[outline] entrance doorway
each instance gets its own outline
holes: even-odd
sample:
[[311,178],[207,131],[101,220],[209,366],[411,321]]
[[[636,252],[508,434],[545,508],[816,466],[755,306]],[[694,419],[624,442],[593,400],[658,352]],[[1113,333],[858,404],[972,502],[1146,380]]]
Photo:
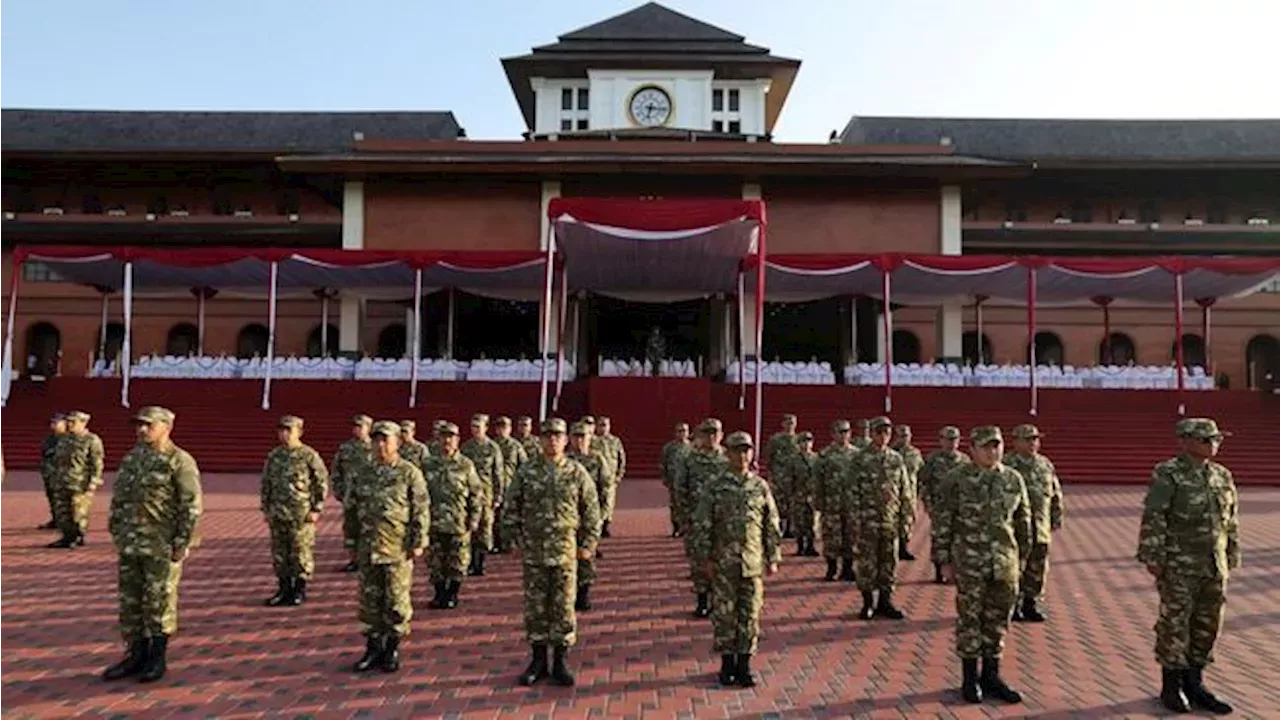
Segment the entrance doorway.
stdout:
[[1261,334],[1253,337],[1248,344],[1246,350],[1246,365],[1249,388],[1274,392],[1280,389],[1280,340],[1268,334]]
[[586,373],[594,375],[599,373],[600,358],[626,361],[655,359],[692,360],[697,365],[708,357],[711,327],[709,299],[704,298],[668,303],[634,302],[592,294],[581,307],[582,318],[585,325]]
[[61,335],[59,329],[50,322],[40,322],[30,326],[27,332],[27,374],[33,378],[44,378],[57,375],[61,356]]

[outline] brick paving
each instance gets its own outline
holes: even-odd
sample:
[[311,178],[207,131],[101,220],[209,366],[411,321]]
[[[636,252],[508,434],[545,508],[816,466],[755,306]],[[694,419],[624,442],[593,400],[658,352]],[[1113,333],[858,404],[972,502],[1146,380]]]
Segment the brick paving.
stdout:
[[[187,564],[182,588],[181,633],[172,646],[170,674],[155,686],[100,682],[98,672],[120,655],[115,626],[114,556],[105,533],[106,492],[96,500],[89,548],[70,552],[43,549],[53,534],[30,529],[44,520],[44,500],[31,473],[13,473],[3,490],[2,703],[5,717],[199,718],[562,717],[624,718],[691,717],[1143,717],[1156,715],[1157,670],[1150,656],[1156,600],[1152,584],[1132,558],[1142,488],[1068,487],[1067,527],[1055,540],[1048,606],[1052,620],[1043,626],[1014,626],[1006,662],[1010,681],[1027,695],[1024,706],[965,706],[957,696],[958,668],[952,649],[954,610],[951,590],[930,584],[931,568],[923,561],[901,565],[899,598],[908,622],[856,621],[857,592],[847,584],[821,582],[822,560],[787,557],[782,572],[768,582],[758,672],[761,682],[753,691],[716,689],[708,623],[693,618],[681,547],[667,536],[665,492],[657,482],[625,483],[615,537],[606,541],[594,611],[580,615],[580,643],[571,656],[580,681],[575,689],[517,687],[514,680],[527,661],[521,630],[518,564],[510,555],[493,559],[489,576],[465,584],[460,609],[443,613],[425,608],[430,593],[422,568],[416,577],[414,634],[404,643],[405,668],[396,675],[355,675],[347,669],[361,652],[353,576],[335,571],[344,561],[335,513],[323,519],[310,602],[298,609],[270,609],[260,604],[273,590],[265,529],[258,512],[254,477],[206,475],[205,543]],[[1226,631],[1208,679],[1236,708],[1238,717],[1278,717],[1280,705],[1280,489],[1250,488],[1242,494],[1245,567],[1232,579]],[[912,548],[923,557],[927,543],[927,520],[917,531]]]

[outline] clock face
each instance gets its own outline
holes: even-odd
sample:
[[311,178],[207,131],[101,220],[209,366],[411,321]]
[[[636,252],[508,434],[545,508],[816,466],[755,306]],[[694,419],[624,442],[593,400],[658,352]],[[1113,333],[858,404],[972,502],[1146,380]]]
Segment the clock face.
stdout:
[[656,127],[665,125],[671,120],[673,107],[671,99],[667,92],[659,87],[650,85],[641,87],[632,94],[629,105],[630,114],[634,122],[638,125],[646,127]]

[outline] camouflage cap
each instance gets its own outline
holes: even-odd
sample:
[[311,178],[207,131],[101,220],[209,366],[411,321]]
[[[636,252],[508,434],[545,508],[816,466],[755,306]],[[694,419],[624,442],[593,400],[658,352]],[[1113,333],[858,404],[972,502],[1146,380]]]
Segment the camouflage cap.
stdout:
[[800,442],[812,442],[814,439],[813,433],[808,431],[804,431],[797,434],[797,437]]
[[560,418],[548,418],[541,424],[541,432],[545,434],[566,434],[567,430],[566,422]]
[[165,424],[172,424],[176,417],[173,412],[165,408],[157,406],[148,406],[143,408],[134,416],[134,420],[138,422],[152,424],[156,423]]
[[690,426],[688,422],[682,421],[677,421],[674,426],[677,429],[689,429]]
[[797,415],[788,413],[782,416],[782,422],[796,423],[798,420]]
[[722,422],[716,418],[705,418],[699,425],[697,429],[699,433],[712,433],[719,432],[723,430]]
[[577,436],[583,436],[590,433],[588,426],[580,421],[578,421],[571,424],[570,429],[570,434]]
[[407,419],[399,421],[398,425],[401,432],[406,432],[413,433],[416,429],[416,421],[411,419]]
[[588,415],[584,415],[579,421],[587,425],[593,426],[596,424],[596,420],[594,416]]
[[445,425],[450,424],[448,420],[442,419],[436,419],[433,424],[433,429],[438,432],[442,429]]
[[435,426],[436,431],[441,435],[457,435],[460,433],[460,429],[455,423],[447,421],[438,421]]
[[489,421],[489,415],[484,413],[474,413],[471,419],[471,423],[474,425],[479,424],[487,424]]
[[1003,441],[1002,432],[998,426],[987,425],[973,428],[970,435],[970,441],[975,446],[984,446],[993,442],[999,441]]
[[1036,426],[1031,424],[1022,424],[1015,427],[1011,434],[1014,438],[1023,439],[1031,439],[1043,436]]
[[363,414],[358,414],[352,417],[352,424],[358,426],[372,426],[373,420],[370,416]]
[[608,422],[611,422],[611,418],[608,416],[599,416],[596,421],[601,424]]
[[87,422],[91,419],[91,415],[83,411],[76,410],[66,414],[65,419],[69,422]]
[[397,423],[393,421],[384,420],[374,422],[371,429],[371,435],[395,436],[398,437],[402,431],[403,423]]
[[870,420],[864,418],[857,421],[857,426],[859,430],[865,430],[869,428]]
[[849,432],[852,427],[850,421],[846,419],[839,419],[833,422],[832,427],[833,432]]
[[893,426],[891,419],[885,416],[878,416],[867,421],[867,427],[872,430],[878,430],[884,428],[892,428]]
[[507,416],[498,416],[494,421],[495,426],[499,427],[503,427],[510,426],[512,423],[511,419]]
[[67,418],[65,413],[59,412],[54,412],[50,418],[50,422],[65,422]]
[[521,425],[529,424],[530,426],[532,423],[532,418],[526,415],[522,415],[516,418],[516,422]]
[[912,434],[912,429],[910,425],[900,424],[894,426],[895,433],[901,435],[905,435]]
[[1229,436],[1233,433],[1221,431],[1215,420],[1208,418],[1190,418],[1179,421],[1176,427],[1178,437],[1198,439],[1215,439]]
[[959,428],[955,426],[948,425],[941,428],[939,432],[939,437],[946,439],[959,439],[961,436],[961,432]]
[[304,420],[299,417],[291,415],[285,415],[279,419],[277,427],[280,428],[295,428],[302,429],[304,425]]
[[743,431],[736,431],[730,434],[725,442],[725,446],[730,449],[747,448],[754,448],[754,444],[750,434]]

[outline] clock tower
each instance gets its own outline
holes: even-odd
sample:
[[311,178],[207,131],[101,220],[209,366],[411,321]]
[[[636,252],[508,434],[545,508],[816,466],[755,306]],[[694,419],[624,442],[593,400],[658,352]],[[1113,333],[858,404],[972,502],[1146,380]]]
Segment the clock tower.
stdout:
[[799,68],[800,61],[773,56],[768,49],[746,43],[742,36],[689,17],[653,2],[625,13],[560,36],[555,43],[534,48],[530,54],[502,60],[531,138],[635,136],[676,137],[714,136],[721,139],[768,140]]

